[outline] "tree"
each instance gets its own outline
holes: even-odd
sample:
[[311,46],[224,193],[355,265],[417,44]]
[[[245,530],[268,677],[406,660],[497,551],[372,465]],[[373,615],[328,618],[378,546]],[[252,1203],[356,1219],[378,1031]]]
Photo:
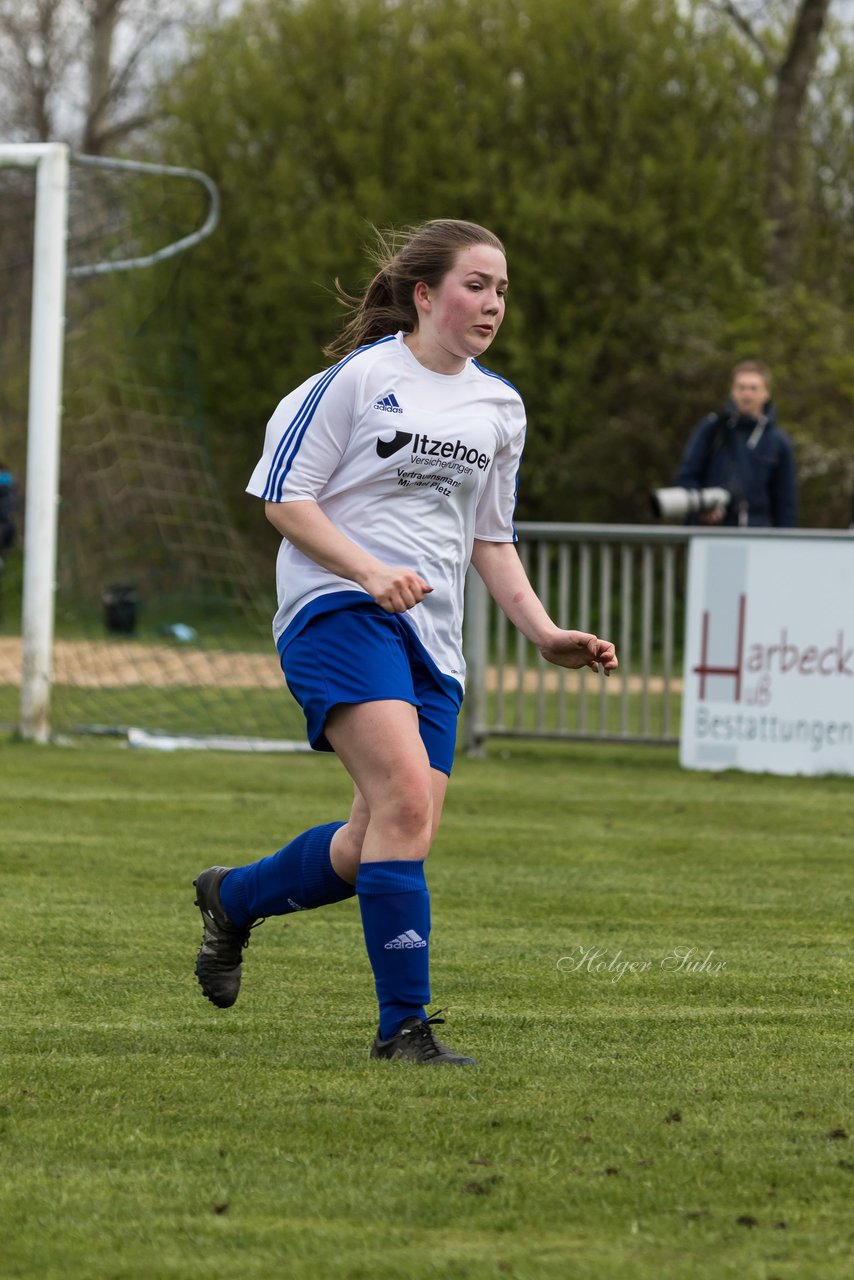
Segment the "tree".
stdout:
[[[35,142],[51,140],[68,142],[74,149],[100,157],[136,137],[152,122],[151,90],[156,74],[163,74],[185,48],[184,33],[189,24],[215,12],[215,0],[194,0],[179,7],[175,0],[0,0],[0,137],[5,141]],[[32,175],[4,169],[0,197],[0,423],[4,445],[23,467],[23,426],[26,398],[27,350],[30,311],[33,192]],[[105,243],[104,227],[112,229],[125,218],[125,192],[110,191],[103,175],[86,185],[77,172],[71,193],[76,197],[69,240],[92,240],[87,256],[90,261]]]
[[65,140],[88,154],[99,155],[112,149],[151,122],[149,95],[155,66],[159,73],[183,46],[182,33],[201,9],[178,7],[173,0],[0,0],[0,133],[19,141]]
[[168,147],[214,174],[223,191],[223,230],[188,270],[209,407],[220,427],[217,448],[236,495],[258,446],[257,431],[282,391],[311,372],[337,321],[332,281],[356,288],[364,279],[370,224],[405,223],[451,212],[493,224],[511,248],[511,309],[493,359],[525,394],[533,423],[522,491],[525,511],[563,518],[644,516],[649,484],[670,472],[676,434],[721,365],[720,336],[754,260],[761,270],[761,205],[753,179],[760,147],[746,117],[748,94],[763,91],[753,59],[731,32],[701,32],[676,0],[528,0],[522,8],[512,0],[418,0],[391,6],[381,0],[272,0],[245,10],[225,27],[207,32],[168,94]]
[[854,485],[854,459],[848,426],[854,392],[854,332],[852,328],[854,269],[850,223],[854,205],[854,149],[851,130],[851,103],[854,92],[854,54],[850,37],[851,0],[785,0],[774,5],[729,0],[713,6],[733,22],[771,78],[772,94],[765,127],[766,139],[764,213],[768,230],[765,277],[770,290],[763,304],[763,326],[769,334],[767,351],[787,388],[789,413],[805,425],[797,444],[806,522],[843,524]]
[[770,130],[766,198],[766,212],[772,231],[768,263],[768,279],[772,286],[783,286],[791,281],[796,239],[796,178],[801,137],[801,121],[805,97],[818,60],[821,35],[831,0],[801,0],[785,56],[778,70]]
[[766,270],[768,282],[773,288],[791,284],[797,245],[800,204],[798,193],[803,141],[803,115],[808,92],[818,64],[822,35],[832,0],[799,0],[790,25],[782,58],[775,57],[747,14],[732,0],[727,0],[720,7],[733,19],[773,76],[774,92],[769,122],[765,195],[765,211],[770,230]]
[[[371,227],[453,215],[484,221],[504,237],[510,252],[511,308],[490,362],[523,391],[532,424],[520,488],[520,516],[562,519],[645,520],[649,490],[669,480],[691,422],[720,403],[735,359],[760,355],[774,366],[784,424],[829,454],[843,439],[854,403],[854,336],[835,268],[833,297],[825,283],[846,239],[844,207],[833,206],[830,184],[811,186],[823,199],[807,209],[794,285],[787,298],[765,286],[766,224],[763,185],[774,87],[764,62],[731,22],[708,23],[708,7],[671,0],[410,0],[259,0],[222,25],[202,32],[164,92],[150,144],[166,159],[203,168],[218,181],[224,202],[221,231],[175,269],[184,308],[171,322],[194,342],[217,463],[237,512],[250,519],[242,488],[259,451],[263,425],[280,395],[317,368],[338,320],[333,281],[355,290],[365,281]],[[822,151],[850,181],[851,152],[840,80],[839,110],[821,125]],[[826,475],[806,511],[807,523],[835,520]],[[162,305],[155,314],[162,334],[170,320]]]

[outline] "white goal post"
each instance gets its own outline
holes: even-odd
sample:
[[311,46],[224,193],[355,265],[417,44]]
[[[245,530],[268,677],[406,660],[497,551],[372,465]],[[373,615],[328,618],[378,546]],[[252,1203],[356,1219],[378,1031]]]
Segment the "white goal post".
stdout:
[[[0,167],[36,168],[35,218],[27,440],[21,640],[20,735],[25,740],[47,742],[51,731],[50,703],[53,672],[60,452],[66,295],[67,277],[84,277],[150,266],[187,249],[212,233],[219,220],[218,189],[209,177],[197,170],[147,162],[72,154],[67,144],[51,142],[34,144],[0,143]],[[72,164],[190,179],[206,188],[210,207],[203,225],[188,235],[147,255],[67,267],[69,169]]]
[[47,742],[50,732],[50,700],[54,615],[61,404],[64,343],[69,149],[64,143],[0,144],[0,166],[36,167],[36,192],[28,417],[28,431],[24,539],[27,551],[24,563],[22,607],[20,733],[25,740]]

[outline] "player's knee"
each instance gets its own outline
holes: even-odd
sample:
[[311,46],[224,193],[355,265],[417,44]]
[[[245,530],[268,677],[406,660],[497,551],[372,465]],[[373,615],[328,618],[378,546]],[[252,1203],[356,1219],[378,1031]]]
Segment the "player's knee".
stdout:
[[359,867],[366,830],[364,825],[354,824],[352,818],[334,837],[332,848],[332,859],[333,867],[342,878],[351,882],[355,879],[355,874]]
[[396,780],[392,791],[387,797],[383,805],[382,822],[388,827],[392,827],[399,838],[406,840],[422,840],[427,849],[431,840],[433,824],[433,798],[429,778],[414,777],[406,780]]

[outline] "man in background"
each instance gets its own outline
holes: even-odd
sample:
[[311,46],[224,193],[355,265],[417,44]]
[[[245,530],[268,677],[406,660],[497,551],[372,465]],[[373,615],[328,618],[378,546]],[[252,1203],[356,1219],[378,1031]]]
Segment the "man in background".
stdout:
[[0,461],[0,570],[3,563],[3,553],[15,544],[17,532],[18,487],[15,477],[5,464]]
[[790,438],[776,423],[774,407],[770,399],[771,377],[769,369],[757,361],[744,361],[734,367],[729,400],[721,412],[710,413],[697,424],[686,446],[675,479],[676,486],[693,489],[720,487],[730,492],[730,500],[725,510],[716,509],[702,513],[691,522],[757,527],[795,527],[798,522],[798,498],[794,451]]

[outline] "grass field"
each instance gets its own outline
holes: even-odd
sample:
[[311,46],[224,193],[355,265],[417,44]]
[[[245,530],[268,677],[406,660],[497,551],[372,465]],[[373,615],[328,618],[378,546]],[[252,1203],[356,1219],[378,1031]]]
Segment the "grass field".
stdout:
[[493,747],[486,761],[460,760],[428,874],[433,894],[433,986],[437,1004],[450,1006],[444,1038],[481,1061],[477,1070],[434,1069],[368,1061],[375,1012],[355,902],[265,924],[252,938],[239,1005],[219,1012],[202,999],[191,970],[200,932],[190,881],[206,864],[249,860],[306,826],[345,813],[349,788],[332,758],[136,753],[104,741],[63,749],[0,743],[3,906],[0,1276],[44,1280],[191,1280],[195,1277],[364,1280],[401,1274],[413,1280],[718,1280],[842,1280],[854,1274],[854,1154],[851,921],[854,790],[851,780],[682,773],[671,749],[563,745]]
[[[215,734],[304,740],[305,720],[295,701],[284,695],[272,696],[267,688],[125,685],[118,688],[83,688],[55,683],[51,695],[51,725],[59,735],[78,732],[82,726],[141,727],[150,731],[179,734]],[[616,679],[606,701],[604,716],[599,699],[587,696],[583,712],[577,692],[567,692],[561,704],[554,692],[545,693],[540,711],[535,695],[526,694],[517,715],[515,705],[501,704],[492,692],[484,701],[488,725],[516,733],[528,732],[540,722],[547,732],[585,730],[590,733],[662,736],[664,729],[661,695],[651,694],[645,718],[642,693],[634,690],[626,699],[625,726],[621,719],[622,704]],[[20,718],[20,689],[15,685],[0,683],[0,731],[11,731]],[[671,693],[667,734],[677,735],[681,706],[680,695]]]

